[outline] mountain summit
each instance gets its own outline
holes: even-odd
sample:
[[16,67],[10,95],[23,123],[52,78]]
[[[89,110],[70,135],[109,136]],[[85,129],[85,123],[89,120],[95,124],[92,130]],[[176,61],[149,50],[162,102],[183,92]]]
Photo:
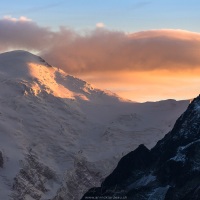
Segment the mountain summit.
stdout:
[[13,51],[0,54],[0,71],[6,76],[15,78],[19,77],[20,78],[27,79],[31,77],[31,64],[34,64],[35,66],[36,67],[42,65],[49,67],[52,67],[47,62],[40,57],[30,53],[26,51],[18,50],[14,51]]
[[135,151],[133,151],[122,158],[113,172],[104,180],[100,188],[94,188],[88,191],[88,193],[81,199],[86,199],[98,197],[118,197],[118,199],[143,200],[151,199],[170,200],[200,200],[200,189],[199,185],[200,179],[200,95],[194,99],[187,109],[176,122],[172,130],[149,151],[144,145],[140,145]]
[[99,186],[102,181],[114,168],[122,156],[134,149],[143,142],[149,149],[170,130],[174,123],[176,118],[185,110],[189,102],[185,101],[166,100],[166,101],[142,103],[136,103],[124,100],[113,93],[96,89],[86,82],[68,74],[60,69],[49,64],[41,58],[26,51],[14,51],[0,54],[0,169],[0,199],[7,200],[37,200],[41,199],[62,200],[79,200],[88,189],[95,186]]
[[[23,84],[32,94],[37,95],[41,92],[46,92],[55,96],[62,98],[74,99],[93,100],[92,96],[98,95],[102,97],[102,101],[111,100],[117,101],[121,98],[111,92],[107,93],[103,91],[95,89],[89,84],[64,72],[64,71],[56,67],[54,67],[49,64],[43,59],[40,57],[25,51],[19,50],[8,52],[6,53],[0,54],[0,75],[2,79],[6,79],[16,81],[16,84]],[[26,94],[28,91],[25,91]]]

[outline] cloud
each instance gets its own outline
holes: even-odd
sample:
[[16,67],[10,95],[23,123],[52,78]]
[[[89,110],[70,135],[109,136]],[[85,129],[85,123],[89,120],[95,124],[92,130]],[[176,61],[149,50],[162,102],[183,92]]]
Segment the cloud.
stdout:
[[18,22],[25,22],[32,21],[32,20],[26,17],[22,16],[18,19],[16,18],[11,17],[13,16],[7,15],[3,17],[3,19],[9,21],[16,22],[20,21]]
[[106,89],[116,93],[124,98],[128,99],[132,99],[134,101],[144,102],[147,101],[157,101],[163,99],[179,99],[179,100],[195,98],[199,93],[200,78],[199,80],[200,69],[196,69],[194,70],[183,70],[175,73],[172,71],[161,70],[147,71],[138,71],[114,72],[110,73],[104,72],[99,72],[92,75],[83,74],[78,77],[89,82],[93,84],[96,88]]
[[[33,6],[33,5],[29,7],[24,8],[10,11],[10,13],[11,13],[15,15],[20,15],[21,13],[28,14],[36,13],[44,11],[44,10],[53,8],[61,5],[66,3],[66,1],[64,0],[62,1],[58,1],[54,3],[46,4],[45,1],[41,2],[39,2],[41,3],[37,5],[39,6]],[[2,9],[0,13],[1,14],[3,15],[7,13]]]
[[152,3],[151,1],[139,1],[141,2],[137,2],[132,5],[131,9],[134,10],[142,8]]
[[21,11],[16,13],[29,13],[27,14],[33,13],[40,12],[44,10],[56,7],[65,3],[65,1],[59,1],[59,2],[48,4],[41,5],[41,3],[39,6],[28,8],[29,9],[19,10]]
[[[68,38],[66,42],[57,43],[45,52],[44,51],[43,56],[54,63],[54,64],[62,66],[65,70],[71,73],[88,73],[104,71],[111,72],[120,71],[143,71],[163,69],[172,70],[181,70],[187,68],[196,68],[200,66],[200,34],[188,32],[180,30],[158,30],[141,32],[133,34],[127,34],[123,32],[111,31],[104,29],[97,29],[84,36],[78,35],[74,38]],[[63,32],[59,33],[63,36],[64,38]]]
[[98,87],[104,89],[109,89],[116,92],[124,97],[139,101],[154,100],[170,98],[175,98],[179,99],[190,98],[199,94],[200,55],[200,34],[182,30],[153,30],[127,34],[122,31],[112,31],[105,28],[97,28],[81,34],[73,30],[62,27],[57,31],[53,31],[49,28],[40,26],[35,22],[25,17],[16,18],[9,16],[5,16],[0,22],[0,52],[16,49],[22,49],[32,51],[36,51],[51,64],[59,67],[66,71],[94,84]]
[[49,37],[52,37],[52,33],[50,32],[48,28],[39,27],[36,23],[27,18],[23,16],[18,19],[10,16],[5,16],[4,18],[0,20],[0,42],[1,46],[0,47],[0,51],[5,51],[11,49],[21,49],[34,50],[39,51],[44,49],[47,45],[49,41]]
[[97,28],[104,28],[105,26],[105,24],[101,22],[98,22],[96,25]]
[[[121,31],[115,31],[99,28],[89,31],[84,34],[80,34],[73,30],[62,27],[57,31],[53,31],[49,28],[40,26],[36,23],[25,17],[21,17],[18,19],[7,16],[0,20],[0,51],[5,51],[11,49],[23,49],[37,51],[52,64],[58,66],[68,72],[74,74],[89,74],[101,72],[109,72],[132,71],[175,70],[194,69],[200,67],[200,34],[181,30],[154,30],[128,34]],[[99,24],[101,27],[103,24]]]

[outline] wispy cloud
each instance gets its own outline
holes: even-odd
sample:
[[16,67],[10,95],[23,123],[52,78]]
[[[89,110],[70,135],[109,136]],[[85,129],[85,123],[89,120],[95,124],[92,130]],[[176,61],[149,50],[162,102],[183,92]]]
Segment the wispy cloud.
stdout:
[[22,16],[19,18],[15,18],[10,15],[7,15],[3,17],[4,20],[16,22],[25,22],[32,21],[32,20],[26,17]]
[[67,1],[59,1],[55,3],[45,4],[38,6],[31,6],[30,8],[30,6],[24,9],[11,10],[10,9],[8,13],[8,11],[3,11],[3,9],[0,13],[2,15],[17,15],[21,14],[26,15],[31,13],[35,13],[43,11],[47,9],[51,9],[52,8],[57,7],[65,3]]
[[59,1],[59,2],[48,4],[43,5],[35,7],[28,8],[24,10],[21,10],[20,13],[26,13],[24,14],[29,13],[27,14],[32,13],[39,12],[44,10],[52,8],[57,7],[65,3],[65,1]]
[[144,7],[152,3],[150,2],[152,1],[139,1],[135,3],[134,3],[131,8],[133,10],[139,9]]

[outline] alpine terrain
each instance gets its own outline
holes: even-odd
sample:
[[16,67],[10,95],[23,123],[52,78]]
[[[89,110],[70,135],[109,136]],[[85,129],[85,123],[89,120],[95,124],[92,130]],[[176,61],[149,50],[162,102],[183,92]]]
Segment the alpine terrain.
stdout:
[[[198,142],[199,106],[199,99],[195,100],[176,124],[173,130],[150,151],[146,148],[152,148],[173,126],[175,121],[188,106],[189,101],[181,101],[169,100],[157,102],[138,103],[123,99],[113,93],[96,89],[84,81],[69,75],[60,69],[52,66],[40,57],[25,51],[19,50],[0,54],[0,179],[0,200],[79,200],[89,188],[99,187],[101,182],[112,172],[118,162],[122,158],[117,168],[103,183],[107,188],[112,188],[116,185],[132,198],[132,196],[142,199],[146,199],[148,195],[165,194],[167,199],[178,199],[174,194],[185,196],[191,192],[195,196],[198,191],[197,183],[199,172]],[[138,148],[123,158],[123,156],[136,148]],[[182,183],[188,178],[184,188]]]
[[141,145],[135,150],[129,153],[121,159],[113,172],[102,183],[101,187],[90,189],[82,199],[87,199],[91,197],[90,199],[118,199],[141,200],[200,200],[200,96],[199,96],[191,102],[188,108],[180,117],[175,124],[172,130],[150,150],[145,145]]

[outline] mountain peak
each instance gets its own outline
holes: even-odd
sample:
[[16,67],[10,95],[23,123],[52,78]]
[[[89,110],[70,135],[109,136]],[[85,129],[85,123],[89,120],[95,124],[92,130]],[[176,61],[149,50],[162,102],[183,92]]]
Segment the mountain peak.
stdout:
[[[13,85],[17,85],[21,83],[26,84],[26,88],[29,88],[29,91],[33,91],[32,94],[37,95],[44,91],[55,96],[63,98],[85,100],[93,100],[97,103],[106,102],[114,103],[115,102],[121,101],[121,98],[116,95],[112,93],[102,91],[94,88],[86,82],[82,80],[67,74],[67,73],[62,70],[52,66],[49,64],[42,58],[29,52],[21,50],[12,51],[0,54],[0,78],[7,81],[8,80],[13,82]],[[27,94],[31,92],[25,92]]]
[[13,50],[15,51],[11,51],[0,54],[0,65],[5,64],[9,65],[10,67],[14,66],[13,67],[17,65],[18,67],[19,65],[23,66],[29,63],[41,64],[49,67],[53,67],[50,65],[43,59],[41,57],[31,53],[27,51],[21,50]]
[[[185,108],[188,102],[172,102],[144,103],[122,102],[117,96],[94,88],[86,82],[74,77],[55,67],[49,67],[42,58],[25,51],[15,51],[0,54],[0,124],[1,128],[0,141],[0,199],[75,199],[80,199],[83,193],[93,185],[98,185],[101,180],[105,178],[104,170],[112,171],[118,159],[132,148],[134,149],[139,144],[144,141],[148,148],[152,147],[156,140],[168,131],[173,124],[175,120]],[[121,164],[128,163],[136,169],[141,166],[146,166],[150,152],[144,145],[140,145],[137,151],[132,153],[124,159]],[[135,165],[130,158],[137,159],[139,165]],[[126,178],[126,173],[124,173],[122,178]]]
[[13,54],[17,55],[15,54],[22,55],[31,55],[36,56],[28,51],[22,50],[12,50],[14,51],[9,51],[1,54],[10,54],[15,55]]

